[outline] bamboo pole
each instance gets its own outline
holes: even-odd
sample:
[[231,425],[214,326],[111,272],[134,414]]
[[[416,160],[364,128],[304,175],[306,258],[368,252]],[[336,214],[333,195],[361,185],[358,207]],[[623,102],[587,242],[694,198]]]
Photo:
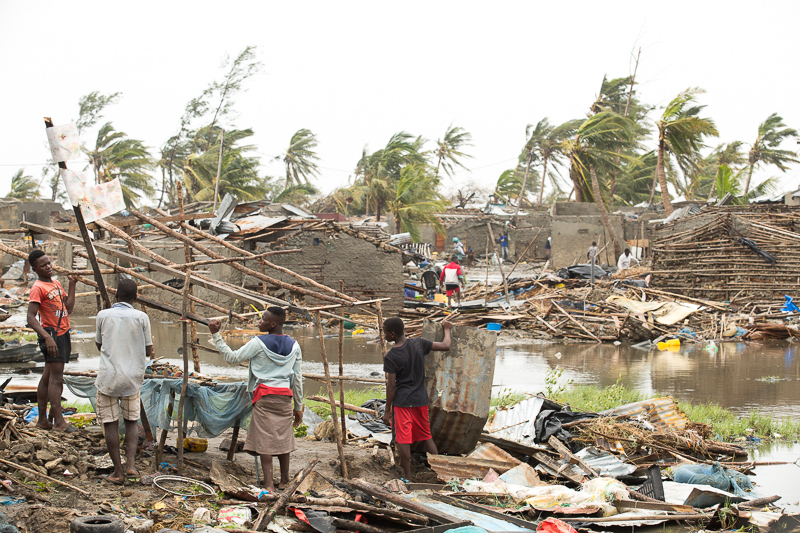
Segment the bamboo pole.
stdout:
[[486,245],[486,252],[485,256],[486,262],[486,276],[484,290],[484,306],[486,306],[488,302],[489,287],[488,283],[489,271],[489,267],[490,263],[488,254],[489,248],[489,238],[487,234]]
[[544,227],[543,225],[539,230],[536,235],[533,239],[525,249],[513,266],[511,270],[508,275],[509,279],[525,255],[529,249],[533,244],[538,237]]
[[183,469],[183,452],[184,430],[184,416],[185,398],[188,387],[188,377],[189,373],[188,366],[188,323],[187,319],[188,293],[191,286],[190,281],[190,272],[187,270],[184,289],[182,324],[182,342],[183,372],[178,411],[177,464],[178,475],[182,475]]
[[346,427],[341,427],[342,431],[340,434],[339,421],[337,418],[337,405],[335,399],[331,381],[329,365],[324,342],[324,334],[320,317],[320,311],[314,311],[316,326],[318,330],[320,346],[320,351],[323,363],[329,402],[331,409],[331,418],[334,429],[334,435],[340,460],[342,477],[347,479],[348,475],[341,436],[342,434],[346,435]]
[[[286,268],[274,264],[262,258],[262,264],[325,291],[330,293],[339,298],[353,302],[359,301],[357,299],[343,293],[309,278],[296,273]],[[224,240],[184,223],[180,225],[184,230],[188,229],[208,240],[224,246],[243,255],[249,259],[254,259],[258,256],[241,248],[235,246]],[[268,277],[264,275],[263,280],[268,282]]]
[[301,249],[292,249],[288,250],[277,250],[251,256],[243,257],[237,257],[218,259],[213,259],[197,261],[175,266],[180,269],[193,268],[199,266],[204,266],[216,264],[224,264],[234,262],[242,262],[257,259],[274,255],[279,255],[296,253],[304,251]]
[[[333,303],[344,304],[347,300],[326,295],[300,287],[263,275],[259,272],[243,266],[237,263],[231,263],[232,267],[257,279],[264,280],[274,286],[321,300],[329,301]],[[139,219],[151,224],[166,234],[175,238],[182,242],[186,242],[202,253],[213,259],[222,259],[223,256],[208,247],[185,236],[160,223],[154,218],[146,215],[136,210],[130,212]]]
[[[194,371],[200,373],[201,369],[198,351],[196,347],[198,343],[197,330],[196,324],[193,320],[190,325],[191,347]],[[182,189],[182,183],[180,180],[176,182],[179,202],[179,212],[181,225],[185,224],[184,217],[184,207]],[[186,282],[189,288],[183,287],[188,296],[193,296],[193,288],[190,279],[191,268],[186,268],[187,276]],[[192,262],[192,248],[188,244],[184,242],[184,249],[185,263],[188,264]],[[196,312],[194,300],[189,300],[189,311],[192,313]],[[183,234],[186,235],[186,230],[183,228]]]
[[[148,284],[166,291],[182,296],[183,291],[156,281],[143,275],[135,270],[119,266],[114,263],[97,257],[97,261],[102,264],[114,267],[110,270],[113,272],[121,272],[127,274]],[[225,308],[207,301],[203,300],[192,295],[189,296],[190,301],[199,303],[204,306],[213,309],[217,311],[224,312],[227,318],[229,310]],[[232,315],[241,320],[246,320],[245,316],[235,313]],[[74,254],[80,257],[86,257],[85,253],[78,251]]]
[[[73,210],[76,217],[76,221],[82,237],[84,246],[89,256],[89,264],[93,271],[94,275],[103,304],[103,308],[111,308],[111,303],[104,282],[95,258],[94,249],[86,227],[80,206],[73,206]],[[45,117],[44,120],[46,128],[54,127],[51,117]],[[59,169],[67,169],[66,162],[58,162]],[[100,310],[100,305],[97,309]]]
[[378,334],[382,357],[386,355],[386,344],[385,337],[383,331],[383,324],[384,322],[381,302],[376,302],[377,318],[377,324]]
[[[504,288],[506,303],[510,305],[510,300],[509,295],[507,281],[503,271],[502,262],[503,262],[499,255],[498,258],[498,263]],[[487,226],[495,255],[497,256],[497,249],[494,236],[493,230],[490,222],[487,222]]]
[[[344,381],[343,356],[344,323],[344,310],[340,309],[341,318],[338,327],[338,340],[339,386],[340,405],[345,406]],[[345,412],[343,408],[341,411],[341,427],[346,428]],[[339,292],[344,292],[344,280],[339,280]],[[346,443],[347,436],[346,431],[343,431],[342,438],[342,442]]]
[[90,493],[75,486],[38,472],[4,459],[0,459],[0,463],[2,463],[22,471],[47,480],[74,490],[86,496],[91,496]]
[[313,470],[318,463],[318,459],[314,459],[304,467],[301,471],[297,473],[295,477],[290,484],[286,487],[281,495],[266,515],[265,512],[266,508],[260,513],[253,527],[255,531],[263,531],[275,516],[279,510],[283,507],[302,482]]

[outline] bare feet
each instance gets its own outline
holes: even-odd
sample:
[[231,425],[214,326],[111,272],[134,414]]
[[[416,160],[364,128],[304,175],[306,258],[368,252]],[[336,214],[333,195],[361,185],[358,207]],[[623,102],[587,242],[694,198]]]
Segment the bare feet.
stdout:
[[274,484],[264,485],[264,490],[265,490],[271,494],[276,492],[276,490]]
[[52,425],[46,422],[43,425],[41,422],[37,422],[36,427],[40,429],[49,430],[53,429],[52,428]]

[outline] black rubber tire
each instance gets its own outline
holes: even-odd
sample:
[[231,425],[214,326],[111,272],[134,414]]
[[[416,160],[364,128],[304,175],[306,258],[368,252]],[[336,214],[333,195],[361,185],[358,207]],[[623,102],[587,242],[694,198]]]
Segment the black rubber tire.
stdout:
[[103,516],[98,515],[92,516],[79,517],[73,520],[70,525],[70,533],[124,533],[125,529],[125,525],[123,521],[116,516],[112,515]]

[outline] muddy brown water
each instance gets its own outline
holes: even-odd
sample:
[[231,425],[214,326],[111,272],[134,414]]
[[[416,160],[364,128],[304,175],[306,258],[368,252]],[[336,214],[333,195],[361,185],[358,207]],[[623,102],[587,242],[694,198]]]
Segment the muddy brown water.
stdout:
[[[730,342],[717,344],[717,351],[708,351],[705,344],[685,344],[677,351],[642,350],[628,345],[543,343],[500,337],[493,383],[494,394],[507,389],[533,393],[544,391],[547,370],[557,366],[563,369],[560,383],[588,384],[606,386],[618,382],[647,394],[669,394],[677,399],[698,402],[714,402],[744,416],[754,409],[777,418],[798,418],[800,412],[800,347],[785,340],[762,344]],[[369,335],[347,333],[344,342],[345,374],[363,377],[382,377],[380,347]],[[756,468],[755,480],[762,495],[781,494],[785,498],[779,503],[796,512],[800,511],[800,484],[786,478],[797,480],[800,466],[787,465]],[[98,354],[94,341],[94,319],[90,317],[73,317],[73,351],[80,354],[79,359],[69,364],[69,370],[97,370]],[[180,365],[181,327],[178,323],[153,321],[152,326],[157,356],[166,358],[170,363]],[[304,372],[323,374],[318,337],[314,328],[298,327],[286,331],[302,344]],[[800,457],[800,446],[796,443],[772,443],[751,451],[751,458],[760,461],[794,461]],[[200,351],[202,374],[246,379],[247,368],[229,365],[218,355]],[[18,374],[19,369],[0,367],[0,379],[14,375],[14,384],[37,384],[39,373]],[[332,329],[325,339],[327,355],[334,373],[338,372],[338,338]],[[305,380],[307,393],[322,391],[322,384]],[[200,343],[209,343],[207,328],[199,327]],[[246,339],[229,338],[229,345],[239,347]]]

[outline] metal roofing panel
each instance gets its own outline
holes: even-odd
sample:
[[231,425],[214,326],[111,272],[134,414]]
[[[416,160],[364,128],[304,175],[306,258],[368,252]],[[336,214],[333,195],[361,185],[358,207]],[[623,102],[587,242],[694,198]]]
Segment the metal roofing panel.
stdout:
[[580,458],[593,469],[604,476],[618,477],[632,474],[637,468],[635,465],[627,464],[623,462],[618,458],[607,451],[599,449],[595,447],[587,447],[574,454]]
[[317,218],[315,215],[311,214],[296,206],[289,204],[281,204],[281,207],[287,211],[295,215],[305,218]]
[[519,403],[509,409],[497,410],[492,418],[483,429],[490,435],[528,445],[534,446],[535,431],[534,426],[536,418],[541,410],[544,403],[544,398],[538,397],[533,397]]
[[520,464],[521,462],[509,453],[492,443],[481,443],[467,456],[470,458],[479,459],[508,462],[516,464]]
[[436,472],[439,478],[444,481],[448,481],[455,478],[460,480],[471,479],[483,479],[488,473],[491,468],[499,474],[505,473],[514,467],[518,462],[497,461],[480,459],[469,457],[459,457],[455,456],[451,457],[442,455],[428,455],[428,461],[432,470]]
[[471,522],[476,526],[485,529],[488,533],[499,532],[518,532],[535,531],[536,524],[532,523],[530,529],[519,526],[511,522],[503,520],[474,511],[453,506],[443,502],[433,501],[424,501],[425,505],[446,513]]
[[677,404],[673,398],[669,397],[650,399],[621,406],[598,413],[605,416],[611,416],[626,415],[632,418],[642,417],[646,419],[656,428],[665,428],[675,430],[681,430],[685,428],[689,422],[687,416],[679,410]]
[[238,228],[236,232],[230,235],[237,236],[241,236],[254,234],[267,229],[287,220],[287,217],[266,217],[262,215],[253,215],[235,220],[234,223]]

